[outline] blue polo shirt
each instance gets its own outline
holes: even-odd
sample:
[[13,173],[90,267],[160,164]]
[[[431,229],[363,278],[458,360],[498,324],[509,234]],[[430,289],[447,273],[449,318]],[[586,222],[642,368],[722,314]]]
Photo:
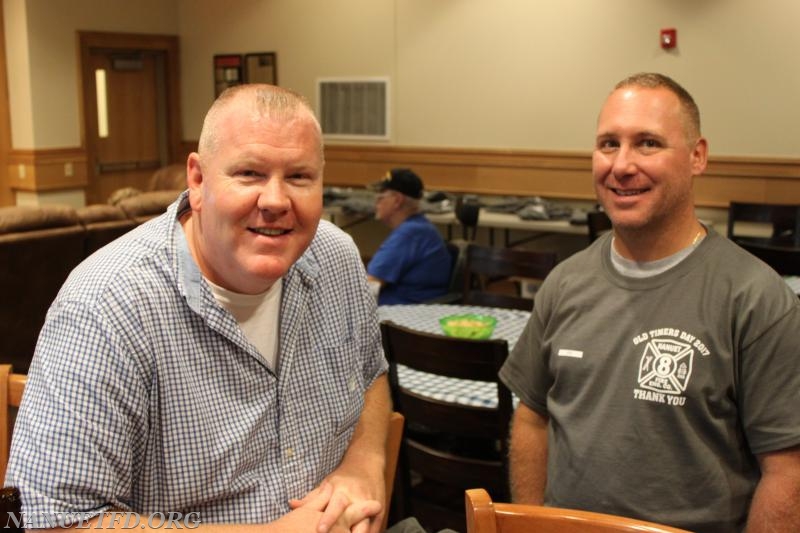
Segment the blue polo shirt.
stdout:
[[444,241],[436,227],[422,214],[416,214],[408,218],[395,228],[381,245],[367,266],[367,270],[369,274],[384,281],[378,300],[379,305],[392,304],[417,303],[446,294],[448,290],[451,270],[451,258]]

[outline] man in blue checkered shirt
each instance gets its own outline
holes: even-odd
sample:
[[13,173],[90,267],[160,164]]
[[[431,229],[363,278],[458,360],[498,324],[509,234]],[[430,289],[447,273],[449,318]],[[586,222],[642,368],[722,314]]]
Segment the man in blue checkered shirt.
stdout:
[[20,487],[26,521],[32,527],[85,524],[108,526],[116,509],[146,516],[162,513],[196,513],[202,529],[278,531],[332,531],[377,532],[383,515],[385,444],[390,403],[375,309],[359,254],[351,238],[321,218],[323,151],[320,127],[308,105],[297,95],[274,86],[250,85],[228,89],[212,106],[203,125],[198,148],[187,160],[187,189],[163,216],[142,225],[90,257],[73,272],[50,309],[37,346],[14,435],[7,483]]

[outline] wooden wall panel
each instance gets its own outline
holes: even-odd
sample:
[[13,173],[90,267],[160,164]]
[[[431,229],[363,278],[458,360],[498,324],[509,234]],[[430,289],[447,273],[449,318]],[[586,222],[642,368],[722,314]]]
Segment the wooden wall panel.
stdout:
[[[591,154],[585,153],[531,151],[417,148],[385,146],[328,145],[326,149],[325,185],[359,187],[375,182],[389,169],[395,167],[411,167],[422,177],[428,190],[482,194],[521,195],[592,201],[594,197],[591,175]],[[711,159],[707,172],[695,181],[696,205],[708,207],[726,207],[731,200],[800,204],[800,159],[720,157]]]
[[[429,190],[481,194],[522,195],[590,201],[594,199],[591,177],[591,156],[585,153],[484,150],[329,145],[326,149],[325,185],[361,187],[375,182],[389,169],[395,167],[411,167],[422,176]],[[705,174],[695,181],[696,205],[707,207],[726,207],[730,201],[751,201],[800,204],[800,159],[712,158]],[[13,189],[35,191],[86,187],[86,153],[80,148],[63,149],[15,150],[9,154],[8,167],[9,187]],[[196,141],[183,141],[182,151],[187,153],[196,147]],[[64,167],[67,162],[73,165],[73,177],[65,176]],[[19,178],[19,164],[25,167],[25,178]]]
[[34,191],[48,191],[66,189],[83,189],[87,184],[87,163],[85,151],[79,148],[69,149],[13,150],[9,153],[7,170],[8,184],[11,190]]

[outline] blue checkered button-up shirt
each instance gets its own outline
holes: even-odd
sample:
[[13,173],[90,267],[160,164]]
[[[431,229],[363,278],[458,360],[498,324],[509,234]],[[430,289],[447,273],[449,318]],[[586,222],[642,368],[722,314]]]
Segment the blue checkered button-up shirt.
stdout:
[[275,375],[243,334],[231,314],[218,305],[190,255],[176,216],[188,207],[185,194],[162,216],[141,226],[92,256],[73,272],[50,309],[38,343],[14,434],[7,483],[21,488],[24,510],[34,522],[42,513],[97,512],[111,506],[146,514],[156,512],[199,512],[202,522],[269,522],[289,511],[288,499],[301,497],[340,463],[361,412],[365,390],[386,370],[375,315],[375,303],[369,292],[359,254],[350,237],[323,220],[309,249],[285,276],[281,308],[279,368]]

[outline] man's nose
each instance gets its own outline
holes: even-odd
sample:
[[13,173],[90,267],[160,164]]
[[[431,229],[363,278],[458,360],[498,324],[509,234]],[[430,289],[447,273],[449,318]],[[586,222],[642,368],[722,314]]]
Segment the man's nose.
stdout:
[[287,184],[282,175],[270,175],[261,187],[259,192],[258,203],[259,210],[276,211],[288,210],[290,203],[287,187]]
[[625,145],[621,145],[614,155],[614,158],[612,164],[612,172],[615,177],[620,178],[626,176],[631,175],[636,173],[636,152],[629,146]]

